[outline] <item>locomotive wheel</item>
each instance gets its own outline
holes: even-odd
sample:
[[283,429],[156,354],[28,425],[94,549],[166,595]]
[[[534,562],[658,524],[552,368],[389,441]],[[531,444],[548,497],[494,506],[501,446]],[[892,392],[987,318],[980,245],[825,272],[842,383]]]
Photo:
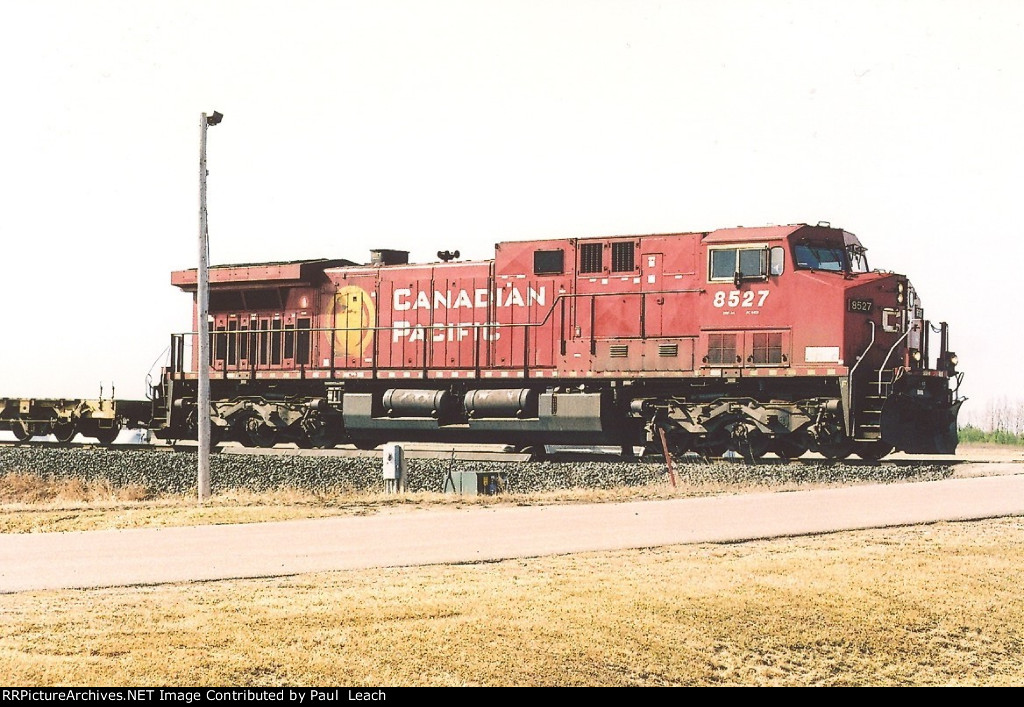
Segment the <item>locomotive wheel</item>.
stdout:
[[693,448],[695,443],[695,438],[689,432],[677,427],[657,428],[653,440],[645,443],[642,456],[654,456],[664,458],[665,451],[661,436],[663,428],[665,439],[665,445],[667,445],[669,454],[674,458],[680,457]]
[[366,451],[374,450],[378,447],[380,443],[373,440],[357,439],[350,442],[358,449]]
[[59,443],[67,443],[74,439],[77,433],[77,426],[73,420],[62,421],[55,418],[51,423],[51,432]]
[[846,459],[853,451],[853,442],[847,439],[843,439],[833,443],[819,444],[818,452],[828,460],[836,461]]
[[759,461],[767,454],[769,450],[767,442],[762,442],[755,444],[749,444],[745,450],[742,446],[738,451],[747,461]]
[[752,427],[742,427],[738,426],[733,429],[731,446],[745,458],[748,462],[760,460],[769,450],[769,439],[757,429]]
[[883,458],[894,450],[893,446],[880,441],[876,442],[862,442],[855,445],[853,450],[856,455],[865,461],[876,462]]
[[776,438],[772,445],[772,451],[781,458],[786,459],[794,459],[800,457],[808,451],[808,444],[806,439],[803,435],[797,434],[790,434]]
[[336,426],[322,416],[318,416],[303,425],[302,433],[296,444],[301,448],[314,448],[323,449],[332,448],[337,444],[338,438]]
[[252,416],[246,419],[243,428],[242,443],[247,446],[265,448],[271,448],[277,443],[277,430],[264,424],[260,418],[256,416]]
[[333,435],[327,434],[315,436],[309,440],[313,448],[322,449],[330,449],[336,446],[337,440]]
[[298,448],[303,449],[327,449],[335,447],[335,442],[330,435],[322,431],[313,433],[305,432],[293,440]]
[[28,422],[17,418],[11,421],[11,431],[15,437],[19,442],[27,442],[33,435]]
[[706,445],[701,452],[707,457],[712,458],[719,458],[724,456],[729,449],[728,443],[723,443],[719,442]]
[[722,428],[708,435],[701,441],[694,445],[694,449],[706,457],[722,457],[729,450],[732,440],[727,431]]
[[110,428],[97,428],[92,436],[101,444],[106,445],[112,444],[117,437],[121,430],[121,425],[119,422],[115,422]]
[[668,449],[673,458],[680,458],[692,448],[694,441],[692,435],[688,432],[684,430],[678,430],[666,435],[666,440],[668,445]]
[[[186,419],[182,435],[174,438],[168,438],[172,445],[181,440],[192,440],[198,442],[199,438],[198,419],[197,411],[193,409]],[[211,419],[209,441],[209,448],[212,450],[227,437],[227,429],[217,424]],[[244,434],[241,441],[245,444]]]

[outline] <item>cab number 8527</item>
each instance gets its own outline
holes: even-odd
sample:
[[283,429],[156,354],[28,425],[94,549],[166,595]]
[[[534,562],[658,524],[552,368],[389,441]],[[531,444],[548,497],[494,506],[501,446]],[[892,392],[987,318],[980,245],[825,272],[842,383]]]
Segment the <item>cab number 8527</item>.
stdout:
[[723,291],[719,291],[714,294],[713,301],[713,305],[719,308],[727,306],[732,307],[738,306],[747,308],[754,307],[762,307],[769,294],[769,290],[759,290],[757,291],[749,290],[742,292],[734,290],[729,292]]

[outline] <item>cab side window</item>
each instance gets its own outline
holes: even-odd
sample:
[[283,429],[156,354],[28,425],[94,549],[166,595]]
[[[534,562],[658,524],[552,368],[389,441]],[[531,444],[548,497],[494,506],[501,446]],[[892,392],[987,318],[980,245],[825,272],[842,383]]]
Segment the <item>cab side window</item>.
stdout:
[[765,246],[742,248],[717,248],[709,250],[709,281],[732,281],[738,272],[743,279],[766,279],[768,274],[768,251]]

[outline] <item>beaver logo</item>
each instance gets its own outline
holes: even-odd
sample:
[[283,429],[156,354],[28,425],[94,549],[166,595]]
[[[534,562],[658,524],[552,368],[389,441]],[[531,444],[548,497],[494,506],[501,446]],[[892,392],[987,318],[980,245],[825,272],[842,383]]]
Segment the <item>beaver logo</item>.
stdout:
[[355,285],[348,285],[340,289],[334,296],[334,326],[337,330],[335,334],[335,353],[339,356],[363,355],[373,338],[373,328],[375,320],[375,306],[373,300],[365,290]]

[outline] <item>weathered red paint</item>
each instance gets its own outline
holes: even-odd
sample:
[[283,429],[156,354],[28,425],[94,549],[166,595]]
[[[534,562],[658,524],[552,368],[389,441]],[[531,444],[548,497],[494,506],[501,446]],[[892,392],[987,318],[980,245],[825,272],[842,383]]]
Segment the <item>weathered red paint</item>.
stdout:
[[[847,313],[848,298],[870,299],[876,314],[884,308],[898,309],[897,283],[906,279],[890,273],[866,272],[845,279],[832,272],[796,269],[792,245],[805,239],[844,246],[844,232],[828,227],[798,225],[592,239],[565,239],[497,244],[494,260],[386,266],[338,266],[336,261],[309,261],[268,265],[226,266],[211,268],[212,313],[215,332],[237,340],[235,356],[216,359],[213,369],[249,372],[302,369],[308,374],[319,369],[335,374],[356,371],[378,375],[396,370],[418,376],[462,371],[466,377],[520,370],[525,377],[612,378],[628,375],[711,376],[845,375],[870,342],[872,313]],[[726,246],[784,248],[784,273],[739,283],[710,280],[709,251]],[[877,367],[903,330],[886,332],[876,316],[875,342],[862,365]],[[285,349],[285,334],[307,319],[312,333],[307,360],[296,360],[295,344]],[[537,251],[563,251],[563,273],[535,275],[533,260]],[[600,270],[580,272],[580,245],[601,247]],[[258,291],[264,300],[247,307],[235,298],[233,309],[217,293]],[[172,284],[194,292],[195,269],[172,273]],[[632,263],[611,263],[613,243],[633,249]],[[281,347],[281,355],[259,359],[260,335]],[[734,338],[735,360],[707,355],[711,349],[727,351]],[[756,355],[768,337],[781,356]],[[256,348],[240,344],[243,331],[257,331]],[[279,294],[278,302],[265,302],[269,291]]]
[[[731,436],[751,450],[762,450],[761,440],[789,437],[787,449],[800,449],[807,435],[826,452],[842,456],[848,440],[869,458],[891,438],[896,447],[947,450],[952,443],[948,428],[958,409],[945,380],[956,373],[949,365],[945,324],[937,356],[929,352],[929,325],[908,279],[900,274],[867,270],[863,247],[854,235],[824,223],[696,232],[498,243],[492,260],[422,263],[374,257],[369,265],[324,260],[212,267],[213,376],[229,383],[220,406],[234,415],[245,396],[266,393],[293,398],[290,415],[298,420],[301,405],[333,390],[335,411],[374,439],[402,428],[401,416],[382,409],[383,393],[394,386],[446,392],[455,401],[475,390],[459,382],[476,380],[475,388],[510,386],[537,395],[578,394],[602,397],[566,398],[581,429],[591,432],[629,427],[624,444],[644,425],[650,440],[657,425],[667,425],[678,445],[697,435],[715,450]],[[553,406],[543,424],[522,425],[523,436],[558,429]],[[175,363],[166,372],[168,382],[195,379],[195,357],[190,371]],[[172,273],[172,284],[194,293],[195,270]],[[467,420],[437,422],[436,433],[453,439]],[[912,428],[918,404],[934,418],[927,430]],[[421,417],[411,416],[407,428],[426,438],[430,432]],[[341,397],[352,393],[351,410],[342,411]],[[497,434],[517,434],[512,421]]]

